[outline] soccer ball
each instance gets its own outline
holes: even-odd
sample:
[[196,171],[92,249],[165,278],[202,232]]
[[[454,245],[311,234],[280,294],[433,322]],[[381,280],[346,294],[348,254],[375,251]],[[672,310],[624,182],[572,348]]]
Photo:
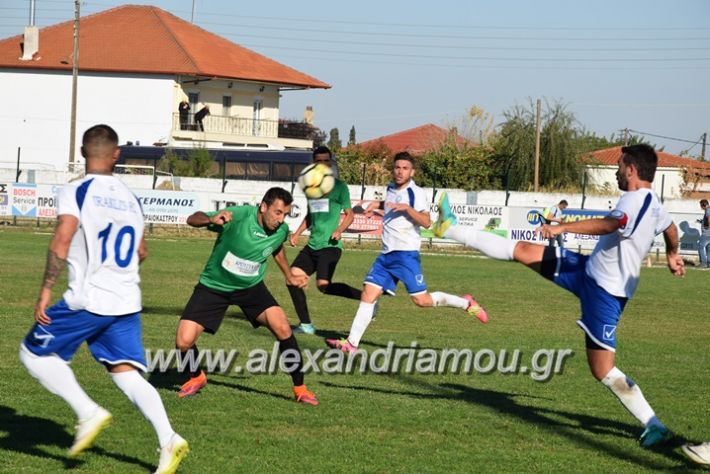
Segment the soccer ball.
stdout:
[[305,167],[298,176],[298,184],[303,191],[307,198],[313,199],[317,199],[325,196],[333,190],[335,184],[335,180],[331,168],[321,163],[315,163]]

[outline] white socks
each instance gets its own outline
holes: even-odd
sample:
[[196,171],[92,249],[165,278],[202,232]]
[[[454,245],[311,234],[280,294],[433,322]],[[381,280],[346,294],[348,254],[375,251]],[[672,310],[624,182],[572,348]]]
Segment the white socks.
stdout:
[[465,299],[461,297],[437,291],[430,293],[433,303],[433,307],[442,306],[447,306],[459,308],[466,310],[468,308],[469,302]]
[[645,426],[653,420],[659,423],[655,417],[654,411],[644,397],[640,389],[635,383],[616,367],[615,367],[600,381],[606,386],[616,395],[627,410]]
[[374,313],[375,303],[370,303],[360,302],[359,307],[354,318],[349,335],[347,339],[353,345],[357,347],[358,346],[363,335],[371,321]]
[[156,389],[148,382],[147,382],[137,370],[131,370],[126,372],[110,373],[114,382],[125,394],[128,398],[140,411],[143,415],[153,426],[158,437],[161,448],[166,446],[174,433],[161,399]]
[[498,235],[488,232],[475,229],[460,225],[453,225],[445,233],[445,237],[455,240],[463,244],[467,247],[477,250],[492,258],[502,260],[513,260],[513,254],[517,241],[507,239]]
[[67,362],[55,355],[39,356],[34,354],[21,343],[19,358],[30,374],[35,378],[48,390],[66,401],[76,413],[78,419],[82,421],[91,417],[99,406],[86,394],[77,381]]

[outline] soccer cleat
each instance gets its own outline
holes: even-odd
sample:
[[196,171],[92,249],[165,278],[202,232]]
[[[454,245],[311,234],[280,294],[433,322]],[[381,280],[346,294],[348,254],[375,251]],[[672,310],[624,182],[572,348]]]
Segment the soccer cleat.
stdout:
[[696,463],[701,464],[710,465],[710,442],[706,442],[702,444],[694,445],[684,444],[681,449],[685,455]]
[[199,392],[207,383],[206,373],[202,370],[199,375],[195,377],[193,377],[182,385],[178,394],[178,398],[183,398],[192,396]]
[[345,339],[325,339],[326,344],[332,348],[338,349],[345,353],[356,353],[358,349],[357,346],[352,345],[348,340],[344,338]]
[[483,323],[488,323],[488,318],[487,313],[483,307],[475,300],[471,294],[461,296],[469,302],[469,304],[466,311],[477,318]]
[[457,224],[457,219],[450,206],[447,193],[443,192],[439,198],[438,205],[439,213],[437,219],[432,227],[433,232],[436,237],[443,238],[446,231],[452,226]]
[[178,467],[181,462],[189,452],[189,447],[186,440],[176,433],[174,433],[170,439],[169,443],[158,451],[160,452],[159,464],[154,474],[171,474],[175,473]]
[[650,424],[644,430],[639,439],[640,443],[642,447],[649,448],[673,438],[673,433],[668,428],[661,424]]
[[294,328],[292,332],[296,334],[307,334],[312,335],[316,333],[316,329],[314,325],[312,324],[301,323],[300,325]]
[[315,406],[320,405],[314,393],[307,389],[306,385],[302,385],[293,387],[293,392],[297,402],[311,405]]
[[69,457],[74,458],[83,453],[86,449],[90,448],[97,437],[105,428],[109,426],[112,420],[112,415],[105,409],[98,407],[93,415],[89,418],[80,422],[76,427],[76,433],[74,442],[68,452]]

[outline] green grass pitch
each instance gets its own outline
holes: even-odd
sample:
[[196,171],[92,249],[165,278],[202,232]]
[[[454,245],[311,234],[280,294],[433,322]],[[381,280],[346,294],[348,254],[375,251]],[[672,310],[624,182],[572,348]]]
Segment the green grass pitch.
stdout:
[[[484,326],[458,309],[416,309],[400,286],[398,296],[384,300],[360,347],[373,351],[392,341],[401,348],[416,340],[421,348],[521,349],[524,363],[537,349],[572,349],[576,354],[565,362],[564,371],[544,383],[533,381],[529,374],[307,374],[305,383],[320,397],[320,407],[293,403],[288,375],[235,373],[209,375],[210,384],[196,397],[180,401],[175,395],[178,381],[174,375],[151,373],[150,379],[158,388],[175,429],[190,442],[191,452],[181,467],[181,473],[324,472],[638,472],[654,469],[678,472],[695,469],[675,448],[647,451],[637,445],[641,428],[610,393],[587,372],[582,331],[574,324],[579,312],[577,299],[518,264],[478,258],[427,254],[421,258],[429,289],[459,294],[472,292],[487,309],[492,321]],[[151,428],[82,345],[72,364],[79,381],[91,396],[114,414],[114,422],[77,463],[64,457],[73,437],[74,412],[30,377],[18,361],[18,344],[32,323],[32,310],[41,281],[49,235],[25,230],[0,230],[0,326],[2,333],[0,353],[0,472],[83,472],[122,473],[144,472],[155,469],[157,441]],[[664,267],[643,268],[640,288],[626,309],[618,334],[617,365],[637,382],[661,419],[680,436],[693,441],[710,440],[710,273],[690,270],[684,279],[674,279]],[[211,249],[211,238],[149,238],[150,255],[142,269],[144,345],[151,349],[172,349],[178,319]],[[298,335],[300,346],[314,351],[325,347],[322,338],[347,334],[358,302],[322,295],[313,286],[306,291],[319,336]],[[273,338],[266,329],[253,330],[236,307],[229,312],[218,334],[201,338],[200,349],[236,349],[243,359],[251,349],[272,350]],[[334,279],[358,286],[377,252],[370,250],[346,249]],[[271,262],[266,281],[294,324],[296,317],[279,271]],[[57,299],[64,290],[64,278],[54,291]],[[295,258],[296,249],[289,249],[289,259]]]

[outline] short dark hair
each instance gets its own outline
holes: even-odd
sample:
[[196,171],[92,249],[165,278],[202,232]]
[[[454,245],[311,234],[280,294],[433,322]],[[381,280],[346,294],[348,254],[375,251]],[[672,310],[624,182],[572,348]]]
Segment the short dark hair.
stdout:
[[703,206],[708,206],[709,204],[708,200],[707,199],[704,199],[700,200],[700,205]]
[[104,124],[99,124],[92,127],[85,131],[82,138],[82,146],[86,147],[89,146],[117,146],[119,139],[117,134],[113,128]]
[[622,160],[626,166],[634,165],[637,169],[639,178],[644,181],[653,182],[658,161],[657,155],[653,147],[646,144],[635,144],[637,145],[626,146],[622,147]]
[[563,205],[568,206],[568,202],[564,199],[562,200],[557,204],[559,205]]
[[321,145],[314,149],[312,155],[313,160],[315,160],[316,155],[321,154],[326,154],[326,152],[329,156],[329,159],[332,159],[332,153],[330,149],[326,146]]
[[267,191],[261,201],[270,207],[276,199],[281,200],[286,205],[291,205],[293,201],[293,198],[290,192],[280,187],[272,187]]
[[412,167],[415,167],[415,160],[413,156],[408,152],[407,151],[403,151],[398,153],[394,156],[393,162],[399,161],[400,160],[404,160],[409,161],[412,165]]

